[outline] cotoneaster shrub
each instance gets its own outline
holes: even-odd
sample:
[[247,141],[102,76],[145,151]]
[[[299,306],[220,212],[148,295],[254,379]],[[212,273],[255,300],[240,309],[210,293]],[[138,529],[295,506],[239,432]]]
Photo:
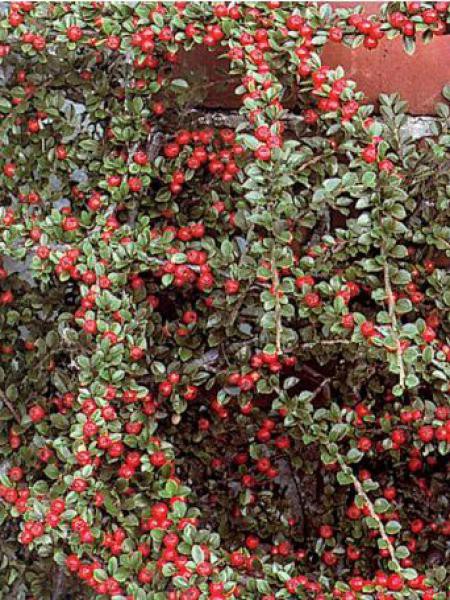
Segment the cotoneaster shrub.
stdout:
[[[414,142],[404,130],[406,102],[382,95],[378,116],[340,67],[333,70],[320,62],[320,48],[327,42],[374,48],[382,37],[403,36],[408,53],[414,50],[414,38],[446,34],[450,14],[447,3],[391,3],[376,17],[365,18],[359,9],[332,9],[326,4],[276,3],[18,3],[7,4],[0,27],[1,268],[0,515],[1,522],[0,597],[6,599],[104,598],[146,600],[336,598],[445,600],[448,587],[448,485],[450,341],[449,107],[440,103],[433,137]],[[191,110],[199,82],[182,79],[181,51],[204,45],[228,57],[242,103],[236,129],[200,126]]]

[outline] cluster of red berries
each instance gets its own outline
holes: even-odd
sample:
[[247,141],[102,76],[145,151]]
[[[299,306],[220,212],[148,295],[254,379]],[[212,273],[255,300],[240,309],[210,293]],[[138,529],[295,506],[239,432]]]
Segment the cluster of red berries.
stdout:
[[[97,559],[90,563],[86,562],[82,562],[76,554],[70,554],[66,557],[65,564],[69,572],[77,575],[80,580],[82,581],[98,594],[113,597],[119,595],[123,595],[123,590],[118,581],[114,577],[109,577],[104,581],[98,581],[94,576],[95,571],[102,568],[102,564]],[[125,597],[128,599],[131,597],[127,596]]]
[[279,356],[276,354],[271,354],[264,352],[259,352],[251,356],[250,361],[251,367],[255,369],[267,368],[272,373],[278,373],[284,368],[288,369],[292,368],[296,365],[297,361],[296,357],[287,355]]
[[[215,280],[210,267],[207,263],[203,263],[203,259],[199,256],[192,257],[187,254],[187,259],[190,260],[190,264],[198,267],[198,272],[189,265],[185,264],[176,264],[170,260],[163,263],[159,269],[155,271],[155,275],[162,278],[165,275],[171,275],[171,285],[178,288],[195,285],[197,289],[203,292],[210,292],[214,286]],[[193,261],[194,258],[197,261],[197,266]],[[199,266],[198,261],[202,261]]]
[[[353,97],[353,89],[349,80],[342,78],[330,82],[329,77],[333,72],[329,66],[323,66],[312,72],[311,76],[313,87],[312,96],[317,99],[317,110],[322,113],[337,112],[340,116],[342,122],[350,121],[358,112],[359,104]],[[305,121],[309,124],[313,123],[318,119],[314,112],[310,110],[305,116]]]
[[208,172],[214,177],[220,178],[223,182],[231,182],[241,170],[236,163],[236,158],[242,155],[244,151],[243,147],[235,141],[236,135],[234,131],[229,129],[221,129],[217,132],[211,128],[190,131],[185,129],[179,131],[175,136],[173,141],[167,143],[162,151],[167,159],[175,159],[182,153],[183,162],[170,176],[170,189],[173,194],[180,193],[185,182],[185,169],[198,170],[202,167],[207,167]]
[[[28,501],[30,496],[30,491],[26,486],[19,489],[0,484],[0,497],[7,503],[13,505],[19,514],[24,514],[29,511]],[[9,470],[8,475],[11,482],[18,482],[23,476],[23,470],[19,467],[14,467]]]
[[435,2],[431,8],[423,9],[421,2],[409,2],[407,6],[408,11],[414,20],[400,12],[392,12],[389,16],[389,22],[392,27],[401,31],[404,36],[410,37],[414,36],[416,32],[416,28],[415,24],[417,17],[421,18],[423,23],[432,27],[433,35],[443,35],[446,31],[445,15],[449,6],[448,2]]

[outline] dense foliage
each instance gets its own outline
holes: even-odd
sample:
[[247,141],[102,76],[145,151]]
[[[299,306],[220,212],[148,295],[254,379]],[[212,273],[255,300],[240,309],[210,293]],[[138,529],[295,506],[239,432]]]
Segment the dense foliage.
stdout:
[[[414,141],[405,130],[407,104],[396,97],[381,96],[378,117],[343,71],[320,64],[320,48],[328,42],[375,48],[381,38],[403,36],[407,52],[414,52],[414,38],[445,34],[450,15],[447,3],[389,3],[375,19],[355,9],[332,10],[327,4],[278,3],[15,3],[7,5],[0,26],[0,198],[1,305],[0,472],[0,599],[106,598],[144,600],[339,598],[444,600],[449,579],[445,567],[449,558],[448,452],[450,443],[450,296],[449,113],[447,88],[430,138]],[[197,45],[227,57],[243,105],[233,129],[199,125],[194,107],[199,83],[183,77],[182,54]]]

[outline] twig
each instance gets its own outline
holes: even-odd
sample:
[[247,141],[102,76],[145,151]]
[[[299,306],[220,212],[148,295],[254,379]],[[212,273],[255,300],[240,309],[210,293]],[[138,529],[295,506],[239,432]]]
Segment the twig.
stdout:
[[322,374],[308,365],[302,365],[301,367],[301,371],[303,371],[309,375],[311,377],[315,379],[323,380],[323,374]]
[[307,169],[309,167],[318,162],[327,156],[328,155],[322,154],[324,155],[318,155],[303,163],[302,163],[297,171],[298,173],[303,171]]
[[384,540],[392,562],[399,573],[402,569],[395,555],[395,550],[387,534],[382,521],[376,512],[374,506],[362,486],[358,478],[354,475],[353,471],[346,463],[343,457],[339,454],[337,454],[337,459],[344,473],[350,477],[357,493],[359,495],[363,497],[370,515],[377,523],[381,538]]
[[319,340],[311,342],[307,342],[299,344],[297,347],[302,348],[306,348],[313,347],[317,345],[329,346],[334,345],[345,345],[353,343],[351,340],[345,339],[338,339],[334,340]]
[[302,538],[305,539],[306,533],[306,520],[305,511],[301,489],[300,483],[297,476],[296,471],[292,462],[291,456],[288,453],[286,462],[290,471],[292,480],[293,480],[296,493],[298,500],[298,507],[299,505],[301,515],[300,516],[301,522]]
[[149,160],[153,163],[159,154],[164,142],[164,136],[162,132],[158,130],[152,131],[149,135],[147,139],[146,150]]
[[389,272],[389,266],[387,261],[385,258],[384,265],[384,281],[385,289],[388,301],[388,310],[391,321],[392,330],[395,338],[397,353],[397,362],[399,370],[399,384],[403,389],[405,386],[405,371],[402,354],[402,350],[398,332],[398,326],[395,311],[395,302],[390,281]]
[[278,271],[276,267],[275,258],[275,245],[272,250],[271,265],[273,288],[274,286],[275,302],[275,329],[276,327],[275,336],[276,354],[279,355],[281,354],[281,344],[282,326],[281,307],[279,297],[279,280]]
[[57,570],[54,584],[54,588],[52,593],[51,600],[59,600],[65,592],[65,574],[64,569],[61,567]]
[[251,287],[252,281],[249,281],[242,290],[239,298],[235,305],[231,314],[229,322],[227,326],[228,330],[232,328],[239,314],[250,287]]
[[440,241],[449,248],[450,248],[450,243],[446,240],[440,236],[436,236],[436,239]]
[[308,399],[309,401],[310,402],[316,398],[324,388],[328,386],[332,378],[328,377],[323,380],[316,389],[312,392],[312,396]]
[[[250,280],[242,292],[239,299],[234,307],[229,319],[228,329],[231,329],[235,322],[239,314],[239,312],[246,297],[247,293],[253,282],[253,280]],[[247,232],[246,239],[246,245],[240,257],[237,267],[238,271],[242,265],[247,254],[249,250],[251,238],[254,230],[255,224],[252,222],[249,227]]]
[[17,412],[7,397],[3,390],[0,390],[0,398],[4,404],[8,409],[13,416],[17,423],[20,424],[21,420],[19,413]]

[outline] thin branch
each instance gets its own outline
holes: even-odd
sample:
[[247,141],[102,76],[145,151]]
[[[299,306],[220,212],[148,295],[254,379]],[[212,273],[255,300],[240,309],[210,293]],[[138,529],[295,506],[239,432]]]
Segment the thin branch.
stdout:
[[12,415],[18,424],[20,424],[21,420],[19,413],[16,411],[12,404],[7,397],[3,390],[0,389],[0,398],[9,411]]
[[312,396],[308,399],[309,401],[310,402],[316,398],[321,392],[325,387],[329,386],[330,381],[331,383],[331,378],[329,377],[323,380],[316,389],[312,392]]
[[313,165],[321,160],[327,156],[329,156],[325,154],[320,154],[322,155],[318,155],[303,163],[302,163],[297,171],[297,173],[301,172],[305,170],[309,167]]
[[319,345],[325,346],[340,345],[347,345],[353,343],[351,340],[345,339],[337,339],[333,340],[319,340],[311,342],[307,342],[299,344],[297,347],[302,348],[306,348],[313,347]]
[[227,326],[228,330],[232,328],[239,314],[250,287],[251,287],[252,281],[250,281],[243,288],[239,298],[235,305],[231,314],[229,322]]
[[301,367],[301,371],[305,372],[306,373],[311,377],[315,379],[323,380],[323,374],[316,370],[311,367],[311,366],[303,364]]
[[376,512],[374,506],[362,486],[359,480],[355,475],[350,467],[346,463],[343,457],[338,453],[337,459],[344,473],[350,477],[357,493],[357,494],[363,497],[370,515],[377,523],[380,535],[384,541],[388,550],[392,562],[399,573],[402,569],[395,555],[395,550],[387,534],[382,521],[378,514]]
[[287,458],[286,463],[288,467],[291,474],[291,478],[294,483],[295,490],[298,500],[298,505],[300,510],[301,516],[300,514],[301,524],[302,538],[305,539],[306,535],[306,522],[305,509],[301,490],[301,486],[297,476],[296,470],[293,465],[291,456],[288,453],[287,456],[282,458]]
[[445,245],[449,248],[450,248],[450,243],[446,240],[440,236],[436,236],[436,239],[443,243]]
[[[231,314],[228,326],[228,329],[231,329],[235,322],[238,316],[249,289],[253,283],[253,280],[250,280],[242,291],[239,299],[235,305]],[[242,252],[237,266],[237,271],[241,267],[248,252],[249,251],[251,238],[254,231],[255,225],[252,221],[247,231],[246,240],[246,246]]]
[[272,278],[273,285],[275,297],[275,329],[276,327],[275,336],[276,354],[280,355],[282,351],[281,348],[282,323],[281,310],[281,306],[279,296],[279,280],[278,271],[276,267],[275,258],[275,245],[272,250],[271,264]]
[[61,567],[59,567],[56,573],[54,584],[53,592],[52,593],[51,600],[58,600],[64,595],[65,591],[65,583],[66,579],[64,569]]
[[397,362],[399,370],[399,384],[403,389],[405,386],[405,371],[402,354],[402,350],[398,330],[398,325],[395,310],[395,302],[392,290],[389,274],[389,266],[387,261],[385,258],[384,265],[384,284],[388,302],[388,310],[391,321],[392,331],[396,342]]

